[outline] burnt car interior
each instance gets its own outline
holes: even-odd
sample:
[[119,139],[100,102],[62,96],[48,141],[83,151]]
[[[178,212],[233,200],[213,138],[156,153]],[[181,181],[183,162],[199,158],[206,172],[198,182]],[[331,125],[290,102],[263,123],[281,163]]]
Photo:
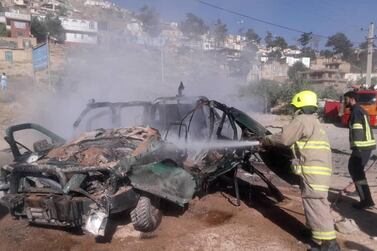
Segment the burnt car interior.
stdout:
[[[264,135],[270,134],[270,132],[257,122],[253,120],[247,115],[235,108],[229,107],[219,102],[212,100],[203,99],[197,101],[197,106],[183,117],[181,123],[179,132],[186,128],[185,141],[189,140],[190,130],[196,130],[195,123],[193,119],[197,113],[201,113],[206,110],[208,120],[207,124],[209,124],[207,140],[209,142],[213,140],[222,142],[225,141],[256,141]],[[272,194],[278,201],[282,201],[284,197],[281,193],[253,164],[253,162],[264,162],[258,153],[260,148],[247,146],[241,147],[232,144],[227,146],[226,142],[221,149],[211,149],[210,144],[208,149],[203,150],[190,158],[198,160],[200,155],[201,161],[205,163],[202,167],[195,167],[201,169],[202,173],[211,177],[206,181],[210,182],[220,175],[225,174],[232,170],[235,194],[237,198],[237,205],[240,205],[240,199],[237,175],[239,167],[253,174],[257,175],[266,183]]]
[[[6,131],[4,139],[10,146],[14,159],[17,160],[30,154],[34,152],[44,152],[49,150],[56,146],[64,144],[65,140],[56,134],[49,130],[37,124],[29,123],[24,123],[26,124],[21,124],[9,127]],[[47,139],[40,140],[33,143],[33,151],[28,147],[27,147],[25,143],[21,143],[15,139],[15,133],[19,131],[23,131],[26,130],[32,130],[44,135]]]

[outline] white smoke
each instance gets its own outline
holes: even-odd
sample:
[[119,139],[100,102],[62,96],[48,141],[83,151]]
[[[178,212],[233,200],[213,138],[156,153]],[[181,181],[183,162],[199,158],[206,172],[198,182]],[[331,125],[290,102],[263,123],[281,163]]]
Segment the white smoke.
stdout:
[[55,92],[32,93],[30,101],[25,107],[21,122],[36,122],[67,138],[72,137],[73,123],[90,99],[113,102],[142,100],[143,101],[152,101],[159,96],[175,96],[180,82],[182,81],[185,87],[184,96],[206,96],[210,99],[216,99],[230,105],[239,106],[238,95],[240,85],[246,85],[246,78],[239,78],[229,77],[228,71],[224,67],[227,63],[226,56],[218,53],[195,50],[188,48],[181,48],[177,51],[170,48],[148,47],[127,42],[118,41],[110,44],[91,46],[76,46],[68,47],[65,69],[54,75],[52,79],[60,79],[54,82]]

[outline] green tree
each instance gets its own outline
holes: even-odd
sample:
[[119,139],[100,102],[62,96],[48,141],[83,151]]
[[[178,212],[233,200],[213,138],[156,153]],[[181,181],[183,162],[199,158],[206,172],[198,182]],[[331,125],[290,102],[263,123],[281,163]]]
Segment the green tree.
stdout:
[[47,31],[49,34],[51,36],[55,38],[60,42],[62,42],[65,40],[64,31],[63,27],[62,27],[60,19],[56,16],[55,17],[47,15],[46,19],[44,20]]
[[320,51],[320,55],[325,57],[328,58],[332,57],[334,54],[333,52],[327,49],[326,50],[322,50]]
[[258,101],[259,105],[262,101],[264,103],[263,106],[265,112],[268,112],[270,109],[272,107],[283,102],[282,96],[284,97],[283,93],[286,86],[276,81],[263,79],[261,80],[250,83],[248,86],[240,88],[240,93],[241,97],[252,97],[255,99],[263,99]]
[[267,33],[264,39],[265,44],[266,42],[266,47],[269,48],[267,47],[272,47],[273,37],[272,33],[268,31],[267,32]]
[[2,23],[0,23],[0,37],[4,37],[8,36],[8,33],[6,29],[6,25]]
[[250,28],[245,32],[244,36],[245,34],[246,39],[250,42],[255,42],[259,44],[261,40],[261,37],[251,28]]
[[308,32],[310,33],[302,33],[300,37],[297,41],[299,42],[302,47],[306,47],[310,42],[312,38],[312,32]]
[[290,82],[287,86],[284,95],[286,95],[285,102],[289,102],[293,95],[303,90],[310,89],[311,89],[309,84],[303,81],[301,72],[307,70],[306,66],[301,62],[297,62],[289,68],[288,73],[287,72]]
[[208,27],[202,19],[191,13],[187,13],[186,15],[186,19],[182,22],[181,22],[179,27],[183,34],[184,34],[191,39],[198,40],[200,36],[201,36],[208,32],[209,28]]
[[287,48],[288,46],[288,45],[284,38],[280,36],[278,36],[273,40],[272,45],[272,47],[277,47],[283,50]]
[[46,41],[48,33],[51,37],[52,37],[56,38],[59,42],[63,42],[65,39],[64,34],[64,30],[58,17],[54,17],[50,15],[47,15],[43,20],[38,18],[39,17],[32,17],[31,22],[31,32],[33,36],[37,39],[38,43]]
[[331,47],[334,53],[338,54],[342,54],[342,58],[345,60],[349,61],[352,55],[353,51],[352,47],[354,47],[352,43],[347,37],[344,33],[339,32],[332,36],[328,38],[328,40],[326,44],[326,47]]
[[32,17],[31,22],[31,34],[36,38],[38,43],[43,42],[46,40],[48,31],[44,21],[41,20],[37,17]]
[[160,14],[153,8],[151,8],[146,5],[141,8],[139,12],[136,16],[143,24],[143,31],[153,37],[157,37],[161,32],[160,18]]
[[214,25],[213,32],[215,40],[216,46],[219,47],[223,44],[226,38],[228,32],[227,25],[223,23],[222,22],[219,18]]
[[323,99],[333,99],[338,100],[340,96],[342,96],[343,93],[338,90],[337,90],[332,86],[326,86],[325,88],[321,87],[313,86],[313,91],[317,93],[318,98]]
[[[301,91],[306,90],[311,90],[315,92],[319,98],[323,99],[324,98],[338,99],[341,94],[333,86],[325,87],[316,85],[312,85],[301,81],[297,81],[289,83],[282,83],[275,81],[262,79],[262,80],[251,82],[248,86],[240,88],[240,96],[250,98],[248,97],[253,97],[253,99],[263,99],[261,100],[257,100],[258,104],[263,103],[263,107],[265,111],[269,111],[271,107],[283,104],[288,104],[279,111],[287,113],[289,112],[288,105],[295,94]],[[296,68],[299,68],[298,63]]]
[[299,61],[295,63],[288,69],[288,78],[291,80],[296,81],[300,79],[300,72],[306,71],[307,69],[307,67],[301,62]]

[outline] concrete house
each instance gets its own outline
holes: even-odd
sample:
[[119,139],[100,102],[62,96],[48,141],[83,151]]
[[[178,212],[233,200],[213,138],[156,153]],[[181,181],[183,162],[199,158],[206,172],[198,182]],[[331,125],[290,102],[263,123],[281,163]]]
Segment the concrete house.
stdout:
[[91,44],[97,44],[98,42],[98,23],[95,21],[77,19],[65,18],[60,18],[62,26],[64,30],[65,34],[65,43],[70,43]]
[[30,37],[31,33],[30,27],[31,17],[29,14],[25,14],[16,12],[6,12],[1,14],[0,15],[0,23],[2,23],[6,25],[6,29],[10,32],[10,36],[14,38],[21,37]]

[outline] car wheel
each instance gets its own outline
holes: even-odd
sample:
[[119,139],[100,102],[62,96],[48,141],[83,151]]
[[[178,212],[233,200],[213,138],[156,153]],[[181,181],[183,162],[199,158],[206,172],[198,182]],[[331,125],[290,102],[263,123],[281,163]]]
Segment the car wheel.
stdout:
[[158,227],[160,223],[162,218],[162,214],[158,207],[159,207],[160,198],[149,198],[144,196],[140,196],[139,200],[135,208],[131,212],[131,219],[135,230],[143,232],[149,232],[153,231]]

